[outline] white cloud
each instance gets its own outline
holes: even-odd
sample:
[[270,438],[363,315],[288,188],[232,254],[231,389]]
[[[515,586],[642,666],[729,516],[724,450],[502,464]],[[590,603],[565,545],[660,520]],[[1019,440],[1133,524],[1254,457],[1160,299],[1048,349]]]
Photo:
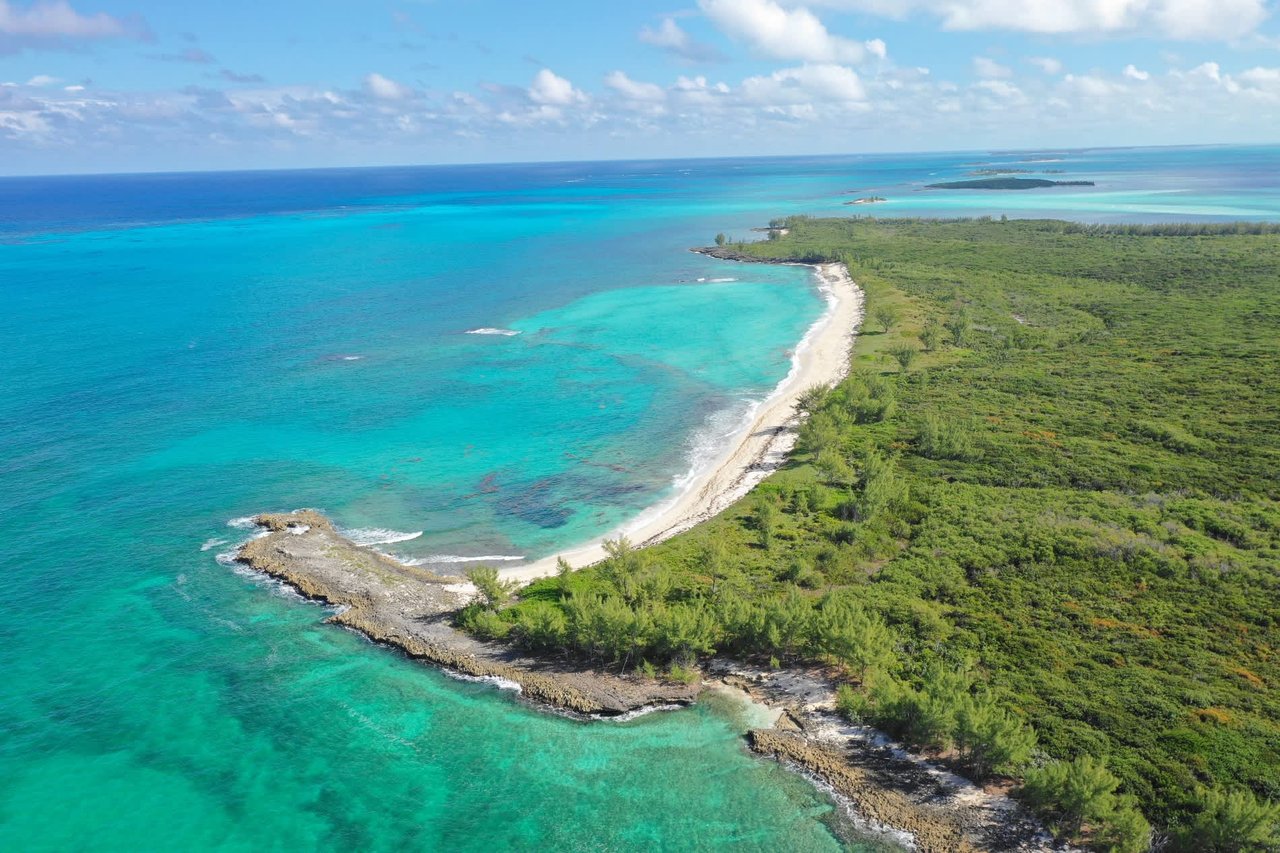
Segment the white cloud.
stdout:
[[1023,91],[1017,86],[1005,80],[988,79],[975,83],[975,89],[1004,101],[1018,102],[1024,99]]
[[538,71],[528,91],[529,98],[536,103],[551,106],[566,106],[585,101],[585,96],[570,83],[572,82],[545,68]]
[[699,7],[715,25],[732,38],[745,42],[760,54],[776,58],[826,63],[835,62],[860,62],[869,55],[884,56],[886,46],[878,39],[863,43],[831,34],[818,17],[805,8],[786,9],[773,0],[699,0]]
[[27,86],[36,87],[45,87],[60,82],[59,78],[43,74],[32,76],[26,83]]
[[123,22],[105,13],[90,15],[81,15],[65,0],[41,0],[25,10],[12,5],[6,0],[0,0],[0,34],[44,38],[71,38],[86,39],[105,38],[126,35],[129,31]]
[[840,63],[787,63],[730,85],[702,76],[638,80],[619,70],[597,80],[599,97],[590,96],[548,70],[525,86],[489,84],[465,92],[414,90],[381,76],[389,91],[409,93],[394,99],[374,96],[375,81],[337,92],[300,85],[120,92],[95,84],[75,92],[37,79],[0,85],[0,146],[19,157],[35,157],[39,151],[89,150],[94,140],[109,139],[123,149],[183,153],[184,158],[206,157],[213,140],[250,158],[275,149],[305,152],[298,162],[321,162],[341,150],[366,159],[370,152],[413,151],[431,144],[461,160],[526,152],[533,133],[554,152],[641,152],[649,141],[668,150],[720,151],[729,139],[741,152],[781,152],[794,143],[796,123],[806,123],[805,138],[830,148],[921,147],[940,139],[955,147],[1000,147],[1041,145],[1136,144],[1208,141],[1209,136],[1258,141],[1271,137],[1280,111],[1280,68],[1197,61],[1135,79],[1119,64],[1112,70],[1065,76],[1029,73],[1010,79],[987,77],[961,86],[914,68],[878,68],[874,75]]
[[1187,76],[1206,78],[1214,82],[1220,82],[1222,78],[1220,65],[1216,62],[1209,61],[1202,64],[1193,69]]
[[655,46],[691,62],[713,62],[723,60],[723,56],[715,47],[696,41],[671,17],[666,17],[656,29],[644,26],[637,37],[643,42]]
[[901,19],[914,12],[923,12],[940,18],[944,28],[954,30],[1010,30],[1049,34],[1123,34],[1139,36],[1162,36],[1188,40],[1237,38],[1253,32],[1268,15],[1268,0],[807,0],[808,4],[864,12]]
[[665,100],[666,94],[662,87],[651,83],[636,81],[632,79],[622,71],[614,71],[605,76],[605,84],[625,97],[630,100],[645,102],[660,102]]
[[1049,57],[1033,57],[1027,60],[1046,74],[1053,76],[1060,74],[1063,70],[1063,66],[1062,62],[1055,58]]
[[1077,95],[1081,95],[1092,99],[1105,98],[1121,91],[1122,87],[1104,78],[1093,75],[1077,75],[1067,74],[1063,80],[1063,86],[1068,90]]
[[375,72],[367,75],[364,79],[364,87],[366,92],[375,98],[383,100],[401,100],[411,97],[414,92],[411,88]]
[[671,89],[672,93],[683,103],[693,106],[707,106],[724,101],[731,91],[728,85],[722,82],[711,84],[705,76],[688,77],[681,75]]
[[1146,71],[1138,69],[1134,64],[1128,64],[1123,71],[1123,76],[1130,79],[1140,81],[1146,81],[1150,79],[1150,73]]
[[772,105],[789,105],[810,104],[815,101],[824,104],[844,104],[865,101],[866,90],[859,76],[850,68],[833,64],[807,64],[800,67],[781,69],[766,76],[754,76],[743,81],[740,91],[744,100],[753,104]]
[[1272,68],[1256,67],[1239,74],[1237,78],[1249,84],[1260,86],[1271,86],[1280,85],[1280,68]]
[[972,63],[975,76],[986,79],[1007,79],[1013,76],[1012,69],[986,57],[979,56],[974,58]]

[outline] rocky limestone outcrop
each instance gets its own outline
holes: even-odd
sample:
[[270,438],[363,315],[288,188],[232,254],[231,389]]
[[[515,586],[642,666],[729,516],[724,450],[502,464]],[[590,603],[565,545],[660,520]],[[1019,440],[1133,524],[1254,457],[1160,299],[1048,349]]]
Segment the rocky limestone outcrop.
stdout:
[[306,597],[342,608],[327,620],[355,630],[378,642],[396,647],[412,657],[472,677],[501,679],[519,685],[524,698],[576,714],[612,716],[651,706],[693,703],[700,687],[599,672],[570,663],[526,658],[510,647],[481,642],[452,628],[452,615],[467,602],[462,578],[442,576],[408,565],[354,543],[339,534],[328,519],[313,510],[259,515],[254,520],[268,534],[245,543],[236,554],[240,562],[291,585]]

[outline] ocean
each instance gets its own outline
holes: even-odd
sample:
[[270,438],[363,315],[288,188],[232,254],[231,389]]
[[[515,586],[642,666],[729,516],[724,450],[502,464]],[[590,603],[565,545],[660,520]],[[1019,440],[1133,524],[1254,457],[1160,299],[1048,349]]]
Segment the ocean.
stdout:
[[[426,567],[457,571],[479,556],[496,565],[544,556],[607,533],[672,494],[789,371],[793,347],[825,307],[806,269],[721,263],[686,251],[723,232],[733,239],[761,237],[751,230],[785,214],[1056,216],[1087,221],[1280,220],[1280,148],[1213,147],[26,178],[0,178],[0,541],[4,554],[0,629],[0,849],[761,849],[893,849],[807,780],[746,753],[740,740],[751,712],[724,699],[623,722],[583,722],[541,712],[491,685],[458,681],[322,622],[325,610],[230,564],[227,556],[247,534],[242,519],[259,511],[319,507],[353,538]],[[925,190],[979,169],[1014,169],[1097,185],[1016,192]],[[886,202],[849,207],[852,198],[876,195]]]

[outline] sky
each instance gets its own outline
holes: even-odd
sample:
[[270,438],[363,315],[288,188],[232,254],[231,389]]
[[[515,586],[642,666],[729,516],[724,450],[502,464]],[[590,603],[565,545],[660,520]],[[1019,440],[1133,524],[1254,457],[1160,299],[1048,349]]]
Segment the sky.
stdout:
[[687,0],[612,0],[367,0],[221,0],[0,0],[0,174],[21,174],[765,155],[1184,144],[1280,142],[1280,0]]

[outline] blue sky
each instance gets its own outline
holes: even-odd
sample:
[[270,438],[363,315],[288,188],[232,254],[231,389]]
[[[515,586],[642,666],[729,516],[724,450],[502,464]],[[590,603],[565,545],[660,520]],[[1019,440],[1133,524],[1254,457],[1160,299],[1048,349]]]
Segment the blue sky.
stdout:
[[395,2],[228,0],[216,4],[146,0],[0,0],[0,174],[538,160],[1280,141],[1280,17],[1276,0],[691,0],[688,6],[660,2],[409,0]]

